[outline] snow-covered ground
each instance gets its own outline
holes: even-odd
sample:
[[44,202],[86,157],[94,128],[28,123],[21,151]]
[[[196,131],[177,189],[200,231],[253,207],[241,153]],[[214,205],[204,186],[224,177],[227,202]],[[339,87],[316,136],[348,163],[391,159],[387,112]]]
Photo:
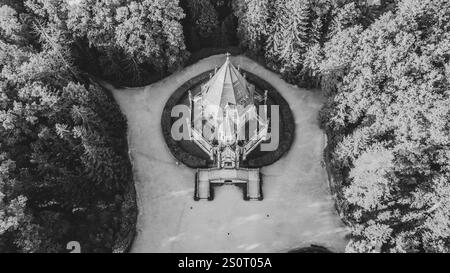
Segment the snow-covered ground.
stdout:
[[193,200],[195,170],[178,163],[171,154],[162,136],[160,121],[163,108],[168,98],[178,87],[191,78],[224,63],[225,55],[217,55],[205,59],[157,83],[141,88],[113,89],[113,94],[127,118],[129,127],[128,138],[133,165],[139,211],[136,237],[131,252],[282,252],[312,244],[324,245],[334,251],[343,251],[347,242],[345,238],[347,231],[336,213],[329,191],[326,171],[320,164],[322,152],[326,143],[326,137],[318,127],[317,116],[323,100],[319,93],[297,88],[284,82],[279,76],[265,69],[254,61],[242,56],[231,57],[233,64],[238,65],[271,83],[284,97],[290,103],[296,122],[296,137],[290,152],[273,165],[262,168],[264,201],[244,201],[241,190],[234,185],[215,187],[215,200],[197,202]]

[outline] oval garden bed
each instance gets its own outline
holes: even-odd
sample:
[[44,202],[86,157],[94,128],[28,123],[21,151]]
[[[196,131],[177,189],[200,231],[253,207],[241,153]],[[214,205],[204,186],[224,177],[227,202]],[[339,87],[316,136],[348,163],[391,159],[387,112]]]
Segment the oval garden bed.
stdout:
[[[177,160],[192,168],[209,167],[212,163],[209,158],[196,144],[191,141],[184,140],[178,141],[174,140],[171,135],[171,130],[172,124],[180,117],[171,117],[171,113],[173,106],[183,104],[188,106],[188,91],[190,90],[194,95],[200,91],[200,87],[210,78],[210,74],[214,72],[214,69],[203,73],[191,79],[178,88],[167,101],[162,114],[161,121],[162,130],[164,138],[171,152]],[[263,94],[266,89],[268,92],[268,105],[279,105],[280,112],[279,137],[279,144],[277,150],[264,152],[257,148],[248,155],[247,160],[242,163],[242,167],[262,167],[272,164],[278,160],[289,151],[295,136],[295,122],[290,108],[287,102],[276,90],[271,84],[248,71],[242,70],[247,75],[247,79],[250,83],[254,84],[258,93]]]

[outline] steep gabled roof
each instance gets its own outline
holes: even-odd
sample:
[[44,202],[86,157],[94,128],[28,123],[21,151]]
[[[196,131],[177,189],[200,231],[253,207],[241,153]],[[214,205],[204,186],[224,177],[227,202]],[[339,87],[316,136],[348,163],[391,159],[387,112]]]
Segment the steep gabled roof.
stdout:
[[253,103],[253,95],[249,90],[247,81],[233,65],[227,55],[226,61],[213,77],[205,84],[206,88],[202,98],[207,101],[208,104],[218,106],[224,109],[226,105],[241,105],[245,107]]

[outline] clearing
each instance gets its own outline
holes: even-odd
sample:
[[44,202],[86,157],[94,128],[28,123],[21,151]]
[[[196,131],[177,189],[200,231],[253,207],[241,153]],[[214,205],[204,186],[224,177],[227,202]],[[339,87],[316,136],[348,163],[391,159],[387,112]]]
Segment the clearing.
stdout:
[[225,55],[217,55],[202,60],[154,84],[140,88],[115,89],[108,85],[128,121],[128,139],[133,166],[139,212],[136,237],[131,252],[286,252],[291,249],[317,244],[338,252],[344,251],[348,231],[338,216],[329,190],[326,170],[321,164],[323,150],[326,144],[326,136],[319,127],[317,118],[323,99],[319,92],[313,92],[287,84],[281,78],[250,59],[242,56],[231,57],[232,64],[238,65],[272,84],[289,103],[296,122],[296,136],[290,151],[273,165],[262,168],[264,201],[244,201],[241,190],[235,186],[216,187],[214,201],[193,201],[195,171],[177,162],[171,154],[163,138],[160,121],[163,108],[167,100],[176,89],[189,79],[224,63]]

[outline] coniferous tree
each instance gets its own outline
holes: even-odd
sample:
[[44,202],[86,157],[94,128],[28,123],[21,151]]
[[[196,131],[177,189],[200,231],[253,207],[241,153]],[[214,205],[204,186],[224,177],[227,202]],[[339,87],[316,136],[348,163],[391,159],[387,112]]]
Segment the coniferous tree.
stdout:
[[[184,42],[184,37],[180,21],[185,17],[184,13],[177,1],[162,0],[154,1],[143,1],[139,2],[127,0],[105,1],[84,0],[72,5],[67,14],[67,29],[76,39],[79,53],[82,59],[88,59],[92,55],[99,60],[96,66],[97,73],[104,78],[114,80],[118,78],[126,84],[137,85],[142,84],[145,78],[153,79],[155,74],[160,77],[179,68],[188,56]],[[84,50],[86,40],[91,50]],[[89,63],[81,67],[90,68]]]
[[267,34],[269,23],[271,16],[272,2],[268,0],[257,1],[251,0],[247,0],[243,1],[233,1],[234,8],[234,12],[238,19],[238,28],[237,30],[240,41],[242,47],[248,50],[254,54],[262,54]]
[[321,73],[327,76],[329,88],[327,104],[323,111],[324,125],[332,139],[332,165],[339,174],[340,204],[346,219],[351,225],[353,236],[347,250],[359,252],[381,251],[386,252],[448,252],[450,248],[450,211],[449,134],[450,100],[448,74],[448,66],[450,49],[449,22],[443,18],[450,16],[450,5],[448,1],[431,1],[405,0],[400,3],[396,13],[387,12],[366,29],[361,24],[339,30],[325,46],[324,51],[325,58],[320,67]]
[[265,54],[267,63],[272,67],[280,71],[286,77],[291,80],[301,79],[300,73],[302,68],[303,56],[310,44],[311,24],[311,10],[309,0],[302,1],[276,1],[275,6],[272,24],[268,31],[269,33],[265,47]]
[[122,201],[116,198],[126,192],[130,181],[130,164],[126,153],[125,122],[118,108],[99,86],[84,80],[73,64],[70,35],[61,25],[65,22],[63,1],[28,1],[22,10],[16,10],[11,7],[2,7],[0,14],[0,50],[1,69],[0,78],[0,252],[63,252],[69,240],[79,240],[85,252],[112,251],[118,234],[127,217],[121,213]]
[[184,26],[186,34],[187,43],[189,46],[189,50],[193,51],[197,51],[204,47],[208,47],[223,46],[219,43],[221,28],[219,22],[219,15],[213,4],[210,0],[183,0],[181,3],[187,15],[184,21]]

